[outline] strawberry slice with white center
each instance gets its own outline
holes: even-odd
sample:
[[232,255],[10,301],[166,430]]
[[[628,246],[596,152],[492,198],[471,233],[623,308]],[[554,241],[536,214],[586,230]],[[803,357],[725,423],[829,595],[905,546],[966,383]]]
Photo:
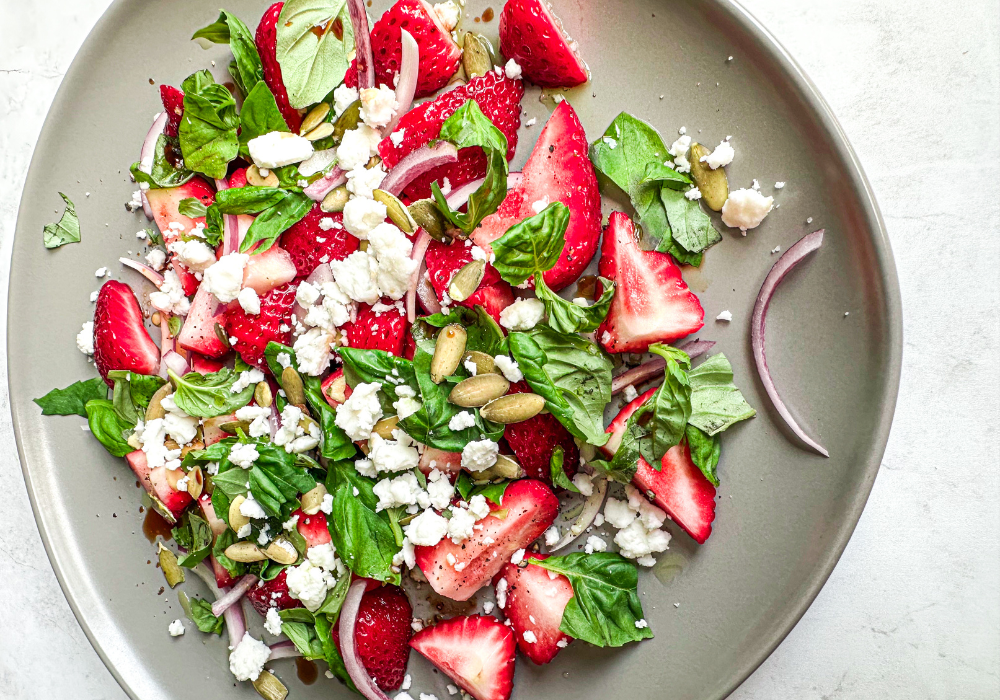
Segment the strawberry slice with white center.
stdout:
[[[560,630],[563,613],[567,604],[574,594],[569,580],[563,575],[552,574],[547,570],[532,563],[523,568],[510,564],[506,564],[500,574],[506,582],[506,605],[503,611],[514,629],[518,647],[533,662],[540,665],[550,663],[561,649],[566,647],[572,638]],[[549,555],[532,555],[533,559],[544,560]]]
[[477,700],[508,700],[512,691],[516,648],[513,631],[494,618],[476,615],[456,617],[420,631],[410,640],[410,646],[429,660],[466,692]]
[[508,0],[501,13],[499,27],[501,52],[509,59],[515,60],[521,68],[524,77],[542,87],[569,88],[589,81],[588,68],[578,53],[576,42],[565,32],[561,20],[556,16],[548,2],[541,0]]
[[558,514],[559,502],[550,488],[540,481],[523,479],[509,485],[503,497],[503,503],[488,516],[476,524],[477,528],[471,537],[456,544],[447,536],[434,546],[420,546],[415,548],[416,562],[436,592],[455,601],[465,601],[490,581],[517,550],[525,548],[549,528]]
[[128,370],[145,375],[154,375],[158,372],[160,363],[160,351],[146,330],[141,309],[131,288],[126,284],[110,279],[101,288],[96,303],[93,332],[94,338],[94,360],[98,370],[110,387],[114,384],[106,379],[110,370]]
[[555,267],[544,274],[545,283],[554,290],[565,288],[579,277],[596,253],[601,233],[601,201],[596,172],[589,158],[589,145],[582,125],[572,107],[565,100],[557,107],[543,130],[523,171],[521,183],[510,189],[507,197],[496,213],[486,218],[471,237],[484,250],[491,251],[491,244],[516,224],[535,215],[553,202],[560,201],[570,209],[570,218],[565,235],[565,247]]
[[150,469],[145,453],[139,449],[126,455],[126,461],[148,494],[154,501],[158,511],[163,515],[172,517],[175,524],[186,507],[191,504],[193,499],[187,491],[178,491],[171,486],[166,474],[166,467],[162,466]]
[[[214,203],[214,189],[198,176],[186,183],[177,187],[146,190],[146,196],[153,213],[155,221],[167,245],[194,230],[198,224],[204,226],[206,221],[204,217],[192,218],[182,215],[179,211],[180,204],[184,199],[193,198],[198,200],[207,207]],[[181,282],[186,295],[194,294],[200,284],[193,274],[170,255],[171,265]]]
[[669,254],[640,249],[635,225],[624,213],[614,212],[611,217],[603,239],[599,269],[600,275],[615,282],[617,286],[609,313],[595,336],[609,353],[643,353],[653,343],[670,343],[700,330],[704,324],[704,311],[696,295],[691,292],[681,275],[681,271]]

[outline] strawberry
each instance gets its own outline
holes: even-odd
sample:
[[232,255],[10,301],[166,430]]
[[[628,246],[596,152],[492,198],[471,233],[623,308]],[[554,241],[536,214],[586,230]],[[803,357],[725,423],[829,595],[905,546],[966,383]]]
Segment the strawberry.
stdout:
[[276,58],[277,24],[284,2],[277,2],[270,6],[265,12],[260,21],[255,34],[255,43],[261,60],[265,83],[274,96],[278,107],[292,133],[299,133],[301,122],[301,117],[298,111],[290,105],[288,94],[283,82],[281,68]]
[[325,378],[322,383],[321,388],[324,397],[329,405],[335,409],[346,401],[351,395],[352,391],[351,387],[347,384],[346,379],[342,368],[336,370]]
[[248,364],[264,367],[263,353],[268,342],[272,341],[289,346],[291,339],[290,317],[295,301],[297,285],[287,284],[269,292],[261,298],[261,306],[259,315],[248,315],[237,302],[230,304],[223,317],[223,326],[228,338],[235,338],[234,348]]
[[247,168],[238,168],[229,176],[229,188],[241,188],[246,187],[248,183],[247,178]]
[[328,523],[325,515],[321,512],[311,515],[307,515],[300,509],[293,512],[293,516],[298,516],[297,527],[298,532],[305,540],[309,548],[331,542],[331,536],[328,527]]
[[224,318],[220,310],[220,306],[217,300],[208,290],[207,285],[198,288],[177,340],[178,345],[185,350],[196,352],[208,357],[219,358],[223,356],[228,352],[228,348],[219,337],[216,326],[222,325]]
[[154,375],[159,371],[160,351],[146,330],[141,309],[131,288],[126,284],[110,279],[101,287],[96,304],[93,330],[94,350],[93,357],[98,370],[110,387],[114,385],[106,378],[110,370],[129,370],[146,375]]
[[230,587],[236,583],[236,579],[220,564],[214,555],[209,555],[210,562],[216,581],[217,586],[221,589],[222,588]]
[[715,515],[715,504],[716,489],[693,462],[687,444],[683,443],[670,449],[662,459],[660,471],[655,470],[643,458],[639,457],[638,466],[633,482],[641,491],[653,494],[655,504],[662,509],[699,544],[704,543],[710,536]]
[[261,297],[274,289],[293,281],[296,277],[297,271],[289,253],[279,246],[274,245],[263,253],[251,254],[244,272],[243,287],[254,289]]
[[[401,30],[405,29],[414,37],[419,49],[419,67],[415,98],[422,98],[433,94],[446,85],[458,70],[462,52],[448,31],[441,24],[431,6],[426,0],[399,0],[372,27],[371,36],[376,82],[392,87],[401,68]],[[348,87],[357,87],[357,67],[354,59],[344,80]]]
[[[552,485],[550,465],[552,455],[557,445],[564,449],[564,470],[570,478],[576,473],[579,460],[579,450],[572,436],[566,429],[552,414],[544,413],[522,422],[506,426],[504,436],[528,477],[532,477]],[[512,385],[509,393],[530,393],[530,389],[523,381]]]
[[[551,578],[547,570],[532,563],[523,568],[507,563],[499,574],[507,581],[505,614],[514,631],[518,646],[523,654],[536,664],[547,664],[573,639],[560,630],[564,609],[574,594],[569,580],[561,574]],[[526,631],[534,635],[534,641],[530,642],[525,638]],[[549,555],[532,555],[533,559],[544,560]]]
[[413,338],[412,333],[407,333],[404,342],[403,357],[408,360],[413,361],[417,347],[416,340]]
[[508,700],[512,691],[516,647],[512,630],[494,618],[476,615],[452,618],[418,632],[410,642],[410,646],[428,659],[465,691],[477,700]]
[[507,487],[500,510],[477,523],[473,536],[456,544],[449,538],[444,538],[437,545],[416,547],[416,562],[436,592],[455,601],[466,601],[496,574],[518,549],[526,548],[550,526],[558,513],[559,502],[549,487],[537,480],[523,479],[512,483]]
[[382,350],[399,357],[403,356],[404,344],[409,325],[404,310],[400,310],[391,299],[383,298],[380,303],[391,307],[387,310],[376,312],[373,307],[366,304],[359,304],[356,322],[344,325],[343,330],[347,333],[349,347],[361,349]]
[[184,111],[184,93],[177,88],[167,85],[161,85],[159,89],[162,103],[167,116],[167,123],[164,130],[164,134],[170,137],[174,137],[178,136],[178,130]]
[[425,447],[420,459],[418,467],[425,475],[428,475],[435,469],[456,477],[461,470],[461,453],[443,451],[435,448]]
[[545,282],[554,290],[563,289],[579,277],[596,253],[601,231],[601,201],[596,172],[588,156],[589,145],[582,125],[572,107],[565,100],[554,110],[524,168],[522,181],[510,190],[507,197],[497,212],[484,220],[472,237],[479,246],[490,251],[492,242],[507,232],[513,225],[536,214],[537,205],[560,201],[569,208],[571,215],[565,235],[566,244],[556,266],[544,274]]
[[202,355],[196,352],[191,352],[188,359],[191,371],[203,374],[210,374],[221,370],[226,364],[225,359],[220,360]]
[[613,457],[621,443],[626,429],[628,420],[636,410],[652,397],[657,391],[659,387],[654,387],[638,397],[621,409],[615,418],[613,419],[606,432],[611,434],[611,437],[605,445],[600,448],[608,458]]
[[[305,217],[285,231],[281,239],[281,245],[290,255],[299,278],[306,278],[321,264],[336,260],[343,260],[359,248],[360,241],[342,227],[343,213],[324,213],[317,203]],[[320,224],[325,220],[334,222],[334,228],[325,231]]]
[[175,522],[179,519],[183,511],[193,500],[186,491],[178,491],[171,487],[166,475],[166,470],[164,466],[153,468],[149,467],[145,452],[137,450],[126,455],[125,459],[147,493],[157,504],[157,510],[165,516],[164,509],[168,512]]
[[[383,691],[395,690],[400,687],[405,677],[410,648],[410,640],[413,634],[411,625],[413,613],[409,600],[403,590],[397,586],[385,585],[368,591],[362,597],[355,627],[355,643],[366,671]],[[340,651],[339,625],[334,625],[331,636]]]
[[[443,300],[452,279],[459,270],[473,260],[471,245],[456,243],[449,245],[433,240],[429,245],[425,258],[431,282],[439,300]],[[480,304],[499,323],[500,311],[514,303],[513,287],[501,279],[500,275],[492,265],[487,263],[483,279],[475,293],[463,302],[458,302],[462,307],[473,308]]]
[[[199,199],[204,206],[211,206],[214,202],[214,189],[198,176],[183,185],[171,188],[153,189],[146,191],[146,197],[153,211],[155,221],[165,241],[168,245],[184,234],[196,228],[197,224],[205,225],[205,218],[201,217],[192,219],[179,213],[180,201],[189,198]],[[199,281],[188,269],[184,267],[170,254],[171,265],[181,282],[186,295],[193,295],[198,289]]]
[[579,55],[576,42],[565,32],[561,20],[556,16],[548,2],[541,0],[508,0],[501,13],[499,22],[500,48],[504,56],[515,61],[520,65],[524,77],[542,87],[559,88],[569,88],[587,82],[589,77],[587,66]]
[[617,286],[608,316],[597,331],[597,338],[609,353],[643,353],[654,343],[669,343],[695,332],[703,327],[704,311],[696,295],[690,291],[672,257],[665,253],[641,250],[634,224],[625,214],[616,211],[611,216],[603,241],[599,266],[600,275],[616,282]]
[[266,616],[268,609],[273,607],[281,610],[302,607],[302,603],[296,599],[291,597],[286,579],[286,570],[282,570],[277,576],[269,581],[262,581],[248,590],[246,596],[256,611],[262,616]]
[[[520,126],[520,102],[524,93],[523,83],[492,72],[474,79],[465,85],[446,92],[435,100],[416,107],[402,117],[396,131],[405,133],[398,146],[387,136],[379,146],[379,152],[387,168],[393,169],[403,157],[439,137],[442,124],[470,99],[474,99],[483,112],[504,134],[508,141],[508,161],[513,158],[517,143],[517,131]],[[453,189],[485,175],[487,170],[487,158],[479,147],[459,151],[459,162],[436,168],[418,178],[406,188],[404,194],[413,200],[429,197],[431,193],[430,184],[436,181],[442,183],[447,178]]]

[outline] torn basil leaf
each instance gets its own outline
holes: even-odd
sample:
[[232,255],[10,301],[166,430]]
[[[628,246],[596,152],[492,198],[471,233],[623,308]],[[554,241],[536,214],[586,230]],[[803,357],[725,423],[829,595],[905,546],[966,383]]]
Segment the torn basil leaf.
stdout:
[[71,243],[79,242],[81,238],[81,232],[79,220],[73,203],[63,192],[58,193],[65,203],[64,213],[57,223],[46,224],[43,229],[43,243],[46,248],[53,249]]

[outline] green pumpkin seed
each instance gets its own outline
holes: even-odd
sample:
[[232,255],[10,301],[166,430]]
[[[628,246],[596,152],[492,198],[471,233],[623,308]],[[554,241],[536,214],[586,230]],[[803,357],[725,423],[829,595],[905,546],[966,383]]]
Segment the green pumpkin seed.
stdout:
[[248,183],[253,186],[262,187],[277,187],[279,184],[279,179],[275,173],[268,171],[266,178],[260,171],[256,165],[251,165],[247,170],[246,174]]
[[469,361],[473,362],[476,367],[476,376],[493,373],[497,372],[496,364],[493,357],[485,353],[478,351],[472,351],[467,353],[463,358],[463,364]]
[[434,239],[441,242],[450,242],[451,240],[447,233],[448,228],[447,223],[434,201],[429,199],[415,201],[408,209],[410,217]]
[[500,397],[484,406],[480,411],[483,419],[496,423],[507,425],[523,422],[538,415],[545,406],[545,400],[541,396],[531,393],[520,393]]
[[482,76],[493,70],[492,49],[487,39],[480,35],[469,32],[465,35],[463,44],[463,65],[467,78],[471,79]]
[[451,324],[444,328],[438,335],[434,354],[431,363],[430,372],[432,381],[436,384],[440,384],[445,378],[454,374],[460,365],[466,349],[467,335],[465,328],[457,324]]
[[393,440],[393,431],[396,430],[399,420],[397,416],[393,416],[391,417],[382,419],[376,423],[372,430],[372,434],[377,434],[385,440]]
[[159,551],[158,556],[160,567],[169,586],[172,588],[185,581],[185,576],[183,570],[179,565],[175,554],[161,543],[163,542],[158,542]]
[[252,681],[253,686],[260,696],[266,700],[285,700],[288,694],[287,688],[269,671],[265,669],[261,671],[256,680]]
[[303,382],[300,375],[294,368],[289,366],[284,369],[281,376],[281,387],[285,392],[288,403],[298,406],[305,406],[306,400]]
[[167,396],[173,392],[173,387],[171,383],[167,382],[157,390],[151,398],[145,414],[145,420],[147,423],[152,420],[165,417],[166,413],[161,404],[162,400]]
[[269,408],[273,402],[273,395],[269,385],[266,381],[262,381],[255,386],[254,399],[258,406]]
[[268,559],[265,553],[260,550],[257,545],[249,541],[240,541],[226,548],[223,552],[228,558],[241,563],[250,563],[262,561]]
[[711,169],[707,163],[702,162],[701,158],[712,153],[704,146],[696,142],[691,144],[688,156],[691,166],[691,175],[702,195],[702,199],[711,210],[718,212],[722,209],[729,196],[729,189],[727,176],[724,168]]
[[330,213],[338,213],[343,211],[350,196],[345,184],[334,189],[328,193],[320,205],[323,212]]
[[523,477],[525,473],[520,464],[514,459],[505,455],[498,455],[496,463],[488,469],[470,474],[474,481],[478,482],[485,481],[491,481],[499,479],[518,479]]
[[326,122],[321,124],[303,137],[312,142],[329,137],[334,133],[334,126],[332,123]]
[[481,260],[473,260],[465,265],[453,278],[449,286],[448,293],[452,300],[460,303],[466,300],[474,294],[480,285],[485,275],[485,262]]
[[349,106],[345,110],[336,121],[334,126],[333,137],[335,141],[339,144],[346,132],[355,130],[361,122],[361,101],[357,100]]
[[326,120],[331,108],[330,104],[324,102],[319,104],[310,111],[302,121],[300,129],[300,135],[305,135],[312,131]]
[[246,421],[229,421],[219,425],[219,427],[222,431],[231,435],[237,435],[239,430],[245,434],[249,435],[250,422]]
[[477,376],[462,381],[453,388],[449,396],[449,402],[465,408],[481,407],[505,395],[510,387],[510,383],[501,375],[491,373]]
[[418,226],[409,212],[407,208],[399,199],[389,192],[379,189],[373,191],[374,199],[386,206],[388,216],[399,229],[407,234],[414,234]]
[[280,537],[272,541],[264,551],[267,558],[281,565],[290,565],[295,563],[298,559],[298,553],[294,547],[287,539]]

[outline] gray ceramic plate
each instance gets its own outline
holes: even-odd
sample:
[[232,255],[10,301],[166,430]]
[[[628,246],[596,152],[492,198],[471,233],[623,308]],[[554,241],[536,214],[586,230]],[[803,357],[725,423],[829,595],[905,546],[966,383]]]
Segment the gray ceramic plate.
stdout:
[[[721,469],[722,484],[713,536],[700,548],[679,531],[656,571],[643,573],[639,587],[655,640],[613,651],[575,645],[546,667],[517,666],[515,697],[669,697],[680,700],[724,697],[761,663],[802,615],[835,565],[861,513],[883,454],[896,398],[901,352],[901,310],[892,256],[872,194],[843,133],[818,94],[775,40],[733,1],[637,0],[607,2],[555,1],[595,74],[592,84],[567,94],[594,139],[623,108],[653,122],[670,142],[682,125],[707,145],[732,135],[739,156],[729,170],[732,184],[746,187],[757,177],[768,194],[776,180],[789,183],[776,197],[782,206],[746,238],[727,234],[689,281],[702,298],[709,319],[701,337],[715,339],[732,360],[739,383],[760,415],[726,433]],[[140,493],[125,464],[108,456],[74,418],[42,418],[31,399],[94,372],[74,346],[74,335],[93,312],[88,297],[99,285],[93,270],[108,265],[116,276],[141,287],[138,275],[121,270],[115,259],[140,245],[133,234],[147,223],[122,209],[134,188],[126,174],[159,103],[153,82],[175,84],[215,59],[220,76],[229,60],[226,46],[205,52],[188,40],[193,30],[214,20],[216,11],[199,0],[117,0],[100,20],[67,74],[46,122],[27,178],[14,245],[9,308],[9,360],[12,407],[25,477],[47,551],[72,607],[94,645],[123,687],[135,698],[256,697],[250,685],[236,687],[226,665],[226,642],[193,632],[174,640],[165,629],[182,612],[155,565],[154,549],[143,536]],[[777,419],[752,371],[747,327],[755,294],[776,256],[807,231],[826,227],[826,246],[787,280],[771,308],[770,361],[790,407],[833,456],[824,460],[800,449]],[[76,201],[83,226],[83,243],[48,252],[42,246],[40,230],[62,210],[57,190]],[[273,665],[296,699],[348,696],[335,681],[302,687],[289,660]],[[446,698],[445,679],[413,657],[414,688]],[[223,3],[253,26],[266,5],[260,1],[229,0]],[[496,35],[496,22],[472,23],[488,4],[471,1],[465,26]],[[542,124],[552,107],[531,90],[523,105]],[[523,163],[540,127],[525,130],[518,158]],[[710,320],[727,308],[735,317],[729,325]]]

